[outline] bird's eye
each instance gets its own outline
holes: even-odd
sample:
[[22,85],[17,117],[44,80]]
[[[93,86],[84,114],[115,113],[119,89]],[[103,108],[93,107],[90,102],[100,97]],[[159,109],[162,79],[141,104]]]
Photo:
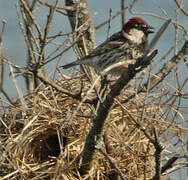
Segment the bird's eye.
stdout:
[[135,27],[139,27],[141,25],[137,23],[136,22]]

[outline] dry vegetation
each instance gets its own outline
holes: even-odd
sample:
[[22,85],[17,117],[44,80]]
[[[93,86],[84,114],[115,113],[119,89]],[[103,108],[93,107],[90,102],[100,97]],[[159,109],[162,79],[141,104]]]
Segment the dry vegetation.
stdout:
[[[180,50],[170,59],[166,58],[168,54],[176,48],[174,45],[158,62],[166,62],[155,75],[152,71],[155,66],[151,66],[149,70],[139,72],[139,76],[131,77],[124,82],[125,87],[120,89],[116,85],[110,86],[101,81],[93,88],[92,75],[89,79],[82,68],[81,73],[76,71],[66,74],[56,67],[57,78],[53,80],[46,74],[44,64],[62,57],[72,46],[79,56],[86,54],[93,48],[94,41],[93,36],[93,24],[90,18],[83,23],[79,18],[70,19],[74,13],[82,19],[82,14],[87,13],[87,6],[81,7],[71,1],[66,1],[66,6],[61,5],[61,1],[56,0],[53,5],[42,0],[25,1],[20,0],[19,5],[20,25],[27,44],[28,52],[28,67],[17,67],[3,55],[1,43],[1,68],[5,62],[12,68],[12,75],[20,73],[26,77],[26,82],[29,93],[24,96],[20,95],[18,101],[13,101],[5,92],[1,78],[1,91],[7,99],[9,106],[2,103],[0,118],[0,179],[63,179],[67,180],[92,179],[110,179],[114,180],[123,179],[154,179],[168,178],[170,172],[185,168],[188,156],[186,146],[185,137],[188,132],[186,125],[187,121],[184,117],[187,112],[186,104],[181,102],[188,98],[188,93],[185,89],[188,78],[187,74],[180,82],[179,77],[180,69],[177,65],[188,53],[187,29],[172,19],[174,25],[185,33],[180,45]],[[48,57],[45,52],[47,44],[54,43],[57,37],[65,37],[60,34],[49,40],[48,36],[53,18],[54,13],[66,13],[67,10],[72,27],[75,31],[71,37],[68,47],[63,45],[70,40],[70,36],[61,44],[57,44],[57,49]],[[43,28],[39,27],[34,11],[40,3],[40,8],[49,7],[48,20]],[[94,129],[97,119],[104,119],[100,129],[95,129],[93,145],[91,129]],[[109,106],[106,118],[99,114],[102,103]],[[112,97],[108,97],[114,89],[119,92]],[[73,24],[74,20],[79,21],[76,28]],[[87,158],[88,149],[91,156]],[[183,66],[187,69],[186,60]],[[87,69],[90,75],[91,70]],[[169,73],[174,74],[169,77]],[[108,102],[108,98],[113,101]]]

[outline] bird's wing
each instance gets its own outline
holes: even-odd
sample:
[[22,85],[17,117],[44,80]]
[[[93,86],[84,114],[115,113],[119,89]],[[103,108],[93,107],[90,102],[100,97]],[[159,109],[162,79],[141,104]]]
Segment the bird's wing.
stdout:
[[81,60],[83,60],[97,55],[104,54],[102,53],[107,52],[115,48],[119,48],[120,47],[124,44],[125,40],[124,36],[123,38],[122,35],[121,31],[119,32],[118,32],[114,34],[101,44],[94,49],[89,55],[82,58]]
[[92,58],[92,57],[106,53],[109,51],[110,51],[116,48],[119,48],[125,43],[126,39],[122,36],[122,32],[121,31],[114,34],[101,44],[97,47],[88,55],[84,57],[83,57],[80,59],[68,64],[61,66],[65,69],[69,68],[76,65],[83,64],[84,64],[83,61],[85,61],[85,63],[88,59],[91,60]]

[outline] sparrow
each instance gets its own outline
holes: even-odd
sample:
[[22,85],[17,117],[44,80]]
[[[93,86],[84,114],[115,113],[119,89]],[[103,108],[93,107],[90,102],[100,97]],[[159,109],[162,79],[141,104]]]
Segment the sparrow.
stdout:
[[115,76],[120,75],[126,70],[128,69],[128,65],[130,64],[134,64],[135,63],[137,58],[142,57],[147,47],[148,43],[148,36],[150,33],[154,33],[153,29],[155,29],[153,27],[148,25],[146,21],[139,17],[132,17],[128,22],[124,24],[122,30],[112,35],[105,41],[97,47],[88,55],[80,59],[70,63],[62,66],[65,69],[78,65],[85,65],[93,67],[96,73],[99,74],[103,71],[108,67],[119,62],[123,62],[123,65],[121,65],[115,68],[110,70],[107,74],[110,74]]

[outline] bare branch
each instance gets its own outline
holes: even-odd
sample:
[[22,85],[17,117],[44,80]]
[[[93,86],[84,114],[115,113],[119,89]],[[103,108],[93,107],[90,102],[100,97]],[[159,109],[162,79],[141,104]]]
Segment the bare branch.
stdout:
[[[121,20],[122,28],[125,22],[125,11],[123,11],[121,15]],[[124,10],[125,8],[125,0],[121,0],[121,10]]]
[[186,16],[188,16],[188,13],[182,6],[179,2],[178,0],[174,0],[176,4],[184,14]]
[[113,16],[107,20],[100,24],[96,26],[95,27],[96,30],[100,28],[111,21],[111,20],[115,19],[115,18],[123,13],[124,13],[124,12],[128,7],[127,5],[125,8],[119,11]]
[[161,154],[163,150],[163,148],[160,144],[160,142],[158,138],[158,135],[155,128],[153,127],[154,138],[155,140],[154,139],[155,154],[155,172],[156,172],[154,177],[156,178],[152,180],[160,180],[161,178],[161,158],[162,154]]
[[169,169],[173,167],[173,165],[175,162],[179,157],[180,156],[176,155],[174,156],[167,161],[162,167],[161,169],[161,173],[163,173],[167,171]]
[[151,84],[154,86],[150,88],[152,88],[164,80],[167,75],[171,72],[174,67],[176,67],[177,64],[181,61],[184,56],[188,55],[188,41],[186,41],[181,49],[178,53],[178,54],[171,58],[173,59],[170,60],[166,63],[165,64],[159,71],[155,76],[151,77]]
[[[84,26],[82,27],[84,34],[84,38],[86,41],[87,49],[89,53],[95,46],[95,30],[93,21],[90,14],[88,10],[88,5],[87,0],[81,0],[77,2],[72,0],[67,0],[65,1],[67,6],[71,6],[76,8],[76,11],[67,11],[69,20],[72,28],[72,31],[78,32],[80,32],[76,30],[79,29],[83,24]],[[86,54],[83,53],[85,52],[83,44],[83,40],[78,43],[78,48],[79,52],[80,50],[82,51],[81,54],[82,56]],[[85,31],[87,32],[84,32]]]
[[[99,103],[99,107],[97,111],[96,116],[93,120],[93,123],[91,128],[87,136],[83,152],[82,153],[80,171],[81,174],[84,174],[88,172],[91,167],[92,160],[95,152],[95,146],[99,143],[104,124],[114,100],[115,97],[119,95],[124,86],[128,84],[131,79],[135,76],[137,72],[139,72],[153,59],[156,54],[155,50],[150,56],[146,56],[138,59],[136,64],[134,65],[129,65],[128,72],[123,74],[117,81],[117,83],[112,86],[110,92],[104,97],[104,101]],[[138,66],[142,66],[137,70]],[[141,65],[140,62],[144,62]]]
[[75,11],[76,10],[73,6],[69,6],[57,5],[51,4],[53,3],[46,2],[42,0],[38,0],[39,3],[43,5],[47,6],[51,8],[54,8],[55,7],[59,9],[63,9],[69,11]]
[[35,19],[35,18],[31,12],[29,8],[27,3],[23,0],[20,0],[21,3],[24,9],[27,13],[27,14],[31,20],[34,25],[35,25],[36,29],[37,30],[39,35],[39,39],[42,40],[43,38],[43,34],[40,27]]
[[58,91],[62,93],[67,95],[68,96],[78,100],[82,99],[81,98],[81,91],[77,94],[72,94],[67,91],[59,86],[54,82],[48,78],[43,76],[41,73],[37,73],[37,77],[45,84],[49,85],[56,89]]
[[145,83],[137,90],[137,92],[131,95],[120,103],[125,103],[129,101],[130,100],[135,97],[135,95],[140,93],[145,92],[148,86],[148,83],[150,83],[149,93],[152,89],[153,89],[159,84],[169,75],[173,68],[177,67],[176,66],[183,58],[185,56],[188,54],[188,41],[186,41],[181,49],[176,56],[172,57],[167,63],[165,63],[163,67],[154,75]]
[[[163,20],[167,21],[169,18],[167,17],[158,16],[157,14],[145,12],[137,12],[133,11],[133,8],[135,4],[137,1],[138,0],[134,0],[132,4],[130,5],[130,9],[129,10],[131,14],[136,15],[145,15],[157,18]],[[180,28],[185,32],[187,33],[188,31],[188,29],[185,28],[185,26],[179,23],[177,25],[177,22],[173,20],[171,22],[176,25],[180,27],[178,28]]]
[[2,29],[0,35],[0,90],[1,92],[12,105],[14,104],[14,103],[11,98],[5,90],[3,86],[4,78],[4,61],[3,48],[3,44],[2,40],[5,28],[6,22],[5,20],[2,20],[2,25],[3,23]]
[[152,52],[159,40],[164,32],[167,28],[171,21],[171,19],[168,19],[161,27],[156,34],[154,38],[153,38],[145,52],[146,55],[151,52]]

